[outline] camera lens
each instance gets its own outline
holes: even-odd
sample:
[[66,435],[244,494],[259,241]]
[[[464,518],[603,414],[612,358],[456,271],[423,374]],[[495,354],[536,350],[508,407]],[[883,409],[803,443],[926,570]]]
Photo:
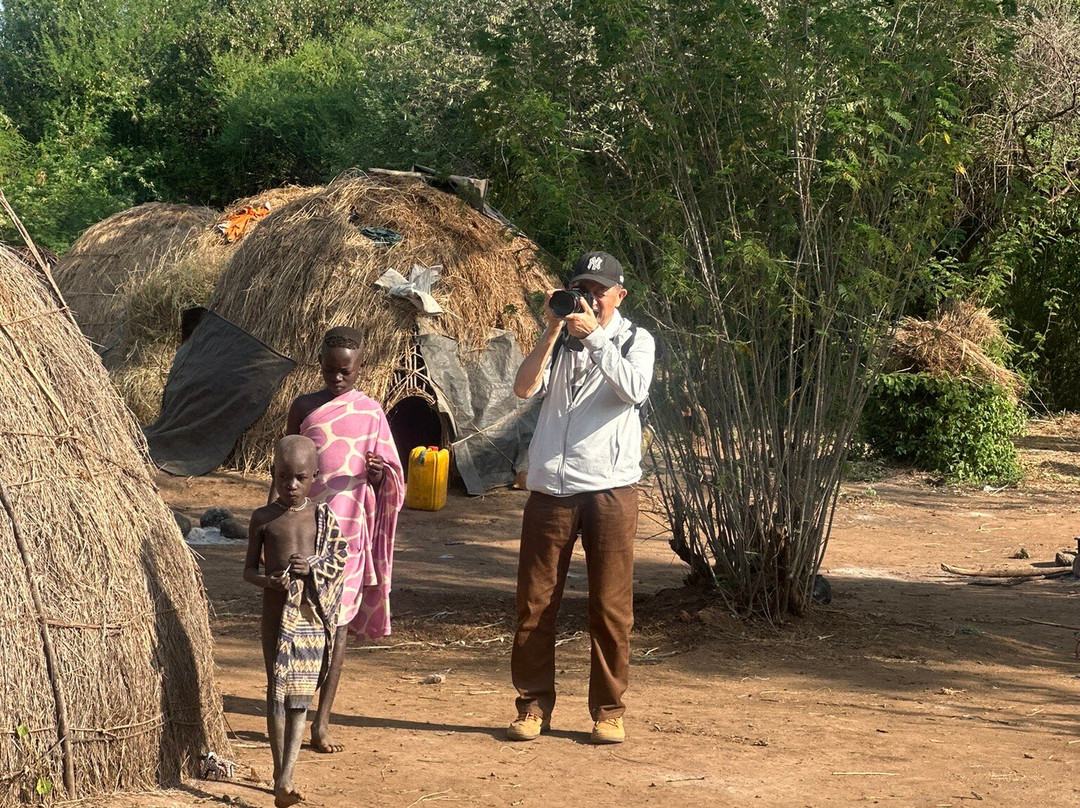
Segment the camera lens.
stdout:
[[581,294],[575,290],[559,290],[554,292],[549,300],[549,307],[555,316],[560,318],[564,318],[580,309],[579,302],[582,298]]

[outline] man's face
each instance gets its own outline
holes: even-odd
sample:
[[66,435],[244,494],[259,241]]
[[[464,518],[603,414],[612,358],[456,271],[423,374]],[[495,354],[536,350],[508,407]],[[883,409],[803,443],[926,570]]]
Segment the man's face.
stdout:
[[354,388],[360,371],[362,367],[362,349],[353,349],[341,347],[332,347],[324,350],[320,356],[321,373],[327,390],[338,396]]
[[627,293],[624,287],[618,285],[607,287],[597,281],[587,280],[573,282],[571,288],[592,293],[594,300],[594,312],[600,325],[605,326],[609,323],[616,309],[620,306]]

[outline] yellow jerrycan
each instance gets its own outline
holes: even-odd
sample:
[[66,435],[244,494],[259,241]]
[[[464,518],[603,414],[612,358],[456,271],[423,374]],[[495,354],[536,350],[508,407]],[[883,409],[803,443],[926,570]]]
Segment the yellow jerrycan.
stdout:
[[410,450],[405,502],[406,508],[435,511],[442,509],[446,505],[449,462],[449,450],[436,447],[421,447]]

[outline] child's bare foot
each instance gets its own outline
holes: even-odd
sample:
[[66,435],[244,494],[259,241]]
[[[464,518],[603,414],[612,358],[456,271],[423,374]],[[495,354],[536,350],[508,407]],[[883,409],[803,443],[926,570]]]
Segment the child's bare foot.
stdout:
[[303,801],[304,798],[301,792],[290,786],[275,787],[275,803],[276,808],[287,808]]
[[332,737],[328,731],[317,731],[313,726],[311,740],[311,747],[314,751],[325,754],[338,753],[344,751],[344,745],[338,742]]

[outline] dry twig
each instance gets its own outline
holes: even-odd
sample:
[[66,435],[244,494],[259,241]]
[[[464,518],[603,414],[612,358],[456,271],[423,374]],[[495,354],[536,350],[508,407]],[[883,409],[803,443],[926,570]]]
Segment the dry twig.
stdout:
[[992,578],[1008,578],[1012,579],[1025,578],[1036,578],[1041,577],[1045,578],[1058,577],[1072,573],[1069,569],[1054,568],[1042,569],[1029,567],[1014,569],[974,569],[957,567],[942,563],[940,566],[943,571],[960,576]]

